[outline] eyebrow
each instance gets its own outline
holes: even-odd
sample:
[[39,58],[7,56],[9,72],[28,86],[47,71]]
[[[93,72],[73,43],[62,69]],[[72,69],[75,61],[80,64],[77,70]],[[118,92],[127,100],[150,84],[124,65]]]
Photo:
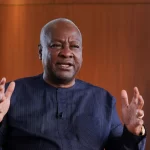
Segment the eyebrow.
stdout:
[[[51,42],[65,42],[65,40],[63,40],[55,38],[56,39],[52,39]],[[82,42],[78,39],[73,40],[69,41],[70,42],[77,42],[81,43]]]

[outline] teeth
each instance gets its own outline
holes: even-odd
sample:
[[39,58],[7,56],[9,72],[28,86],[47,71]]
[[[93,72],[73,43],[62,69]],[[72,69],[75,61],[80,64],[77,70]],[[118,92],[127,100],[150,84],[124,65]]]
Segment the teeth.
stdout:
[[60,64],[62,65],[60,66],[64,66],[65,67],[70,65],[68,65]]
[[60,67],[65,68],[69,68],[71,66],[67,64],[60,64]]

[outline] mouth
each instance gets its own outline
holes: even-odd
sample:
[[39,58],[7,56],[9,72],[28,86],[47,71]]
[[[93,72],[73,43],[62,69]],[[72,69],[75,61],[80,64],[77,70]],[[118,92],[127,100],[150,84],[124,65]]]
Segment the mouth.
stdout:
[[70,70],[73,66],[73,64],[69,62],[64,62],[60,63],[56,63],[56,65],[57,65],[59,69],[66,70]]

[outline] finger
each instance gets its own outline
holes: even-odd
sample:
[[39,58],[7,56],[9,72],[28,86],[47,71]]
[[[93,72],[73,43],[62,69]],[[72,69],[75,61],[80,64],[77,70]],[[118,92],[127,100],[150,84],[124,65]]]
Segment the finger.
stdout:
[[15,82],[11,82],[8,87],[5,94],[6,98],[6,99],[10,99],[15,87]]
[[5,89],[6,78],[2,78],[2,80],[0,82],[0,102],[3,98]]
[[0,84],[4,84],[6,82],[6,78],[4,77],[3,77],[0,82]]
[[144,105],[144,100],[140,94],[138,97],[138,109],[142,109]]
[[134,87],[134,93],[133,98],[137,99],[139,95],[139,91],[137,87]]
[[5,88],[3,88],[6,82],[6,78],[2,78],[0,82],[0,91],[1,91]]
[[121,93],[121,95],[122,107],[128,107],[128,105],[129,105],[127,92],[124,90],[122,90]]
[[144,123],[145,122],[141,119],[137,119],[136,124],[137,125],[138,125],[142,126]]
[[136,113],[136,117],[139,119],[142,119],[144,116],[144,111],[140,109],[137,109]]
[[132,104],[136,106],[134,107],[138,107],[138,103],[139,91],[137,87],[134,87],[134,91],[133,96],[131,103]]

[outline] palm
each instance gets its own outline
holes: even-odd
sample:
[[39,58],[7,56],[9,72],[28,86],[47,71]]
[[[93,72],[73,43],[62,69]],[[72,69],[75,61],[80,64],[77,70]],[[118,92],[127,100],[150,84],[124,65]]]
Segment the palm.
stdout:
[[8,111],[8,110],[10,106],[10,99],[15,87],[15,83],[13,82],[10,83],[5,93],[5,86],[6,80],[7,79],[3,78],[0,83],[0,123],[3,119],[3,118]]

